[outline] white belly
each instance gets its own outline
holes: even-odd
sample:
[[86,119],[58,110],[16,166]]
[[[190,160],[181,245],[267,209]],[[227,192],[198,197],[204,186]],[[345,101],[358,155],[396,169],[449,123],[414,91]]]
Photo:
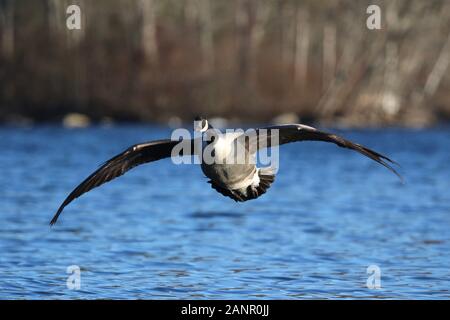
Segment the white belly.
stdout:
[[[248,156],[244,145],[240,144],[234,142],[238,134],[234,133],[223,134],[218,136],[215,141],[210,144],[204,143],[203,156],[201,168],[205,175],[213,181],[218,184],[229,189],[238,189],[247,186],[253,182],[255,178],[256,168],[254,156]],[[256,173],[256,180],[258,178]]]

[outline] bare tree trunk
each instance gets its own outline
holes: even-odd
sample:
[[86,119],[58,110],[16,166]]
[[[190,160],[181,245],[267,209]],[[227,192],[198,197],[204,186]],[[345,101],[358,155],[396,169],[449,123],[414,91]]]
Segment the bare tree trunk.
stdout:
[[425,95],[429,96],[433,96],[438,88],[440,83],[442,79],[446,73],[450,63],[450,34],[449,34],[446,42],[440,52],[439,56],[430,73],[427,78],[424,90]]
[[249,51],[251,46],[250,43],[250,19],[249,15],[248,0],[239,0],[235,17],[237,29],[238,47],[237,55],[238,69],[239,80],[240,84],[244,83],[248,83],[249,67]]
[[201,43],[203,54],[203,70],[207,73],[213,72],[215,61],[213,24],[211,2],[211,0],[200,0],[200,15],[202,24]]
[[49,26],[51,31],[57,33],[64,28],[65,28],[65,24],[63,18],[65,15],[66,10],[67,6],[64,6],[65,2],[66,1],[56,0],[48,0],[48,4],[49,12],[47,13],[49,21]]
[[356,91],[356,88],[362,84],[362,79],[366,76],[370,66],[383,49],[386,43],[384,37],[377,39],[365,54],[360,56],[357,60],[356,47],[351,47],[351,45],[355,39],[349,39],[349,45],[345,47],[345,49],[342,55],[344,59],[340,59],[347,62],[342,63],[344,64],[347,75],[345,81],[339,81],[336,77],[332,82],[320,100],[318,104],[319,115],[325,119],[330,120],[338,111],[342,110],[345,106],[344,104],[352,93]]
[[399,78],[400,80],[398,67],[399,63],[398,50],[398,45],[396,42],[388,41],[386,47],[385,57],[384,80],[384,85],[381,104],[384,111],[389,117],[392,117],[398,113],[400,106],[400,97]]
[[308,71],[309,48],[310,44],[310,35],[309,16],[309,12],[304,8],[302,7],[298,9],[296,17],[296,33],[294,63],[294,81],[299,84],[302,89],[306,88],[307,75]]
[[151,61],[156,61],[158,57],[157,43],[156,38],[156,15],[155,13],[156,7],[153,0],[140,0],[138,4],[141,10],[142,18],[142,32],[141,45],[144,50],[146,57]]
[[329,23],[324,26],[323,41],[323,69],[322,84],[322,88],[327,88],[335,76],[336,60],[336,25]]
[[15,49],[15,39],[14,35],[15,29],[14,31],[15,26],[14,15],[14,0],[4,0],[2,4],[2,8],[0,16],[1,20],[2,29],[1,34],[1,43],[3,55],[7,58],[13,57]]
[[[85,34],[87,17],[91,4],[82,0],[63,0],[59,5],[62,10],[63,20],[63,27],[66,31],[65,35],[66,41],[66,49],[68,57],[68,61],[71,63],[71,68],[68,68],[72,74],[71,78],[73,99],[79,110],[86,111],[87,93],[87,73],[86,62],[83,57],[82,49],[80,45],[84,38]],[[81,29],[69,30],[66,26],[66,20],[67,16],[66,11],[68,7],[73,4],[78,5],[81,11]]]
[[291,17],[292,13],[292,6],[287,3],[281,7],[279,20],[280,18],[280,48],[281,52],[280,56],[281,68],[288,65],[292,60],[293,51],[291,46],[292,44],[292,37],[293,29],[295,33],[296,25],[292,26],[292,21]]
[[254,14],[255,16],[254,23],[250,31],[250,50],[249,54],[250,58],[250,74],[249,78],[253,84],[257,81],[257,75],[258,67],[257,58],[260,46],[265,34],[265,27],[268,16],[270,12],[269,9],[264,2],[261,3],[255,2],[254,7]]

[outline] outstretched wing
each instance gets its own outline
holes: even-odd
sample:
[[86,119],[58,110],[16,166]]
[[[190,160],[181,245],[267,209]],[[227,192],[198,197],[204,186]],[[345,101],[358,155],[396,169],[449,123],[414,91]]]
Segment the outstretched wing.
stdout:
[[256,152],[261,149],[293,142],[302,141],[321,141],[334,143],[340,147],[354,150],[366,156],[384,166],[399,177],[403,181],[401,176],[389,163],[398,164],[387,157],[359,144],[352,142],[334,134],[321,131],[309,126],[298,124],[289,124],[287,125],[281,125],[262,128],[257,129],[256,132],[255,138],[249,140],[249,151],[252,153]]
[[[88,177],[71,192],[61,205],[49,225],[55,224],[59,216],[65,207],[71,202],[85,193],[109,181],[122,175],[131,169],[139,165],[146,163],[151,162],[170,157],[172,153],[172,149],[181,141],[165,140],[158,140],[140,144],[133,145],[123,152],[119,154],[102,164],[100,168],[94,172]],[[193,153],[193,140],[184,140],[180,143],[185,143],[185,147],[190,143],[190,148],[181,148],[181,150],[185,152],[189,149]],[[179,154],[183,155],[187,154]]]

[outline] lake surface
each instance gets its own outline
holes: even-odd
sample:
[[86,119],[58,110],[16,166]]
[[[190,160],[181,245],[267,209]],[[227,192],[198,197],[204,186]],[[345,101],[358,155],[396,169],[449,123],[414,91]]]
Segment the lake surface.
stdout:
[[[425,130],[390,129],[363,131],[336,130],[342,135],[387,155],[401,164],[400,172],[405,178],[405,185],[385,168],[356,153],[321,142],[302,142],[281,147],[280,171],[275,182],[266,194],[256,200],[240,203],[224,197],[211,188],[197,165],[174,166],[169,159],[142,166],[76,200],[68,206],[55,226],[50,228],[48,224],[59,205],[72,189],[103,162],[133,143],[169,137],[171,129],[147,126],[119,126],[69,130],[58,127],[43,126],[32,128],[0,127],[0,299],[164,299],[187,298],[233,299],[366,298],[401,299],[450,298],[450,127]],[[80,266],[80,290],[69,290],[67,267]],[[367,278],[377,276],[366,271],[371,264],[380,270],[381,289],[367,288]]]

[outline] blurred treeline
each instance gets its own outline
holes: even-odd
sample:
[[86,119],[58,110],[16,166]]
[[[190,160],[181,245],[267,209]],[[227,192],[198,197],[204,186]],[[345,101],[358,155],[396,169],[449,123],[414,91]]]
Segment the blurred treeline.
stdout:
[[[289,1],[275,0],[12,0],[0,0],[0,121],[58,121],[71,112],[83,113],[96,121],[107,119],[123,121],[165,121],[172,119],[188,120],[197,114],[248,121],[268,121],[281,114],[291,114],[286,120],[298,116],[300,120],[355,126],[400,125],[423,126],[450,118],[450,0],[393,0],[389,1],[359,0],[326,1],[322,0]],[[81,7],[82,30],[68,30],[66,26],[66,9],[72,3]],[[366,26],[367,8],[372,3],[381,7],[381,30],[368,30]]]

